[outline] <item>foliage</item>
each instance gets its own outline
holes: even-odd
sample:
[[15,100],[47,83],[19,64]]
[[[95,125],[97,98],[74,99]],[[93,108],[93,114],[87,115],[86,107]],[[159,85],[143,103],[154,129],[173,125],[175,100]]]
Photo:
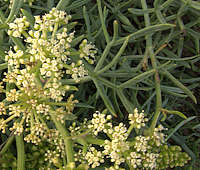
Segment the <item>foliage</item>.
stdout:
[[[21,0],[7,1],[2,0],[0,10],[0,59],[1,81],[0,128],[2,132],[1,136],[0,155],[1,168],[25,169],[54,168],[75,169],[78,163],[74,164],[74,159],[81,160],[85,157],[89,159],[95,153],[100,156],[101,167],[120,166],[126,169],[146,167],[144,156],[153,153],[156,163],[150,168],[167,168],[170,164],[173,169],[177,166],[182,166],[191,158],[185,169],[196,169],[200,166],[199,157],[199,105],[199,68],[200,51],[199,47],[200,5],[199,1],[173,0],[156,0],[152,1],[140,0],[129,0],[125,1],[117,0],[78,0],[72,1],[68,0],[26,1]],[[102,145],[102,140],[112,144],[112,134],[106,131],[117,129],[118,125],[124,130],[125,137],[117,136],[126,151],[119,151],[120,158],[112,161],[111,151],[106,145]],[[91,113],[97,110],[101,111],[106,109],[115,119],[108,118],[112,126],[104,123],[97,125],[88,123],[94,121]],[[135,125],[133,120],[128,123],[128,119],[134,118],[133,113],[135,108],[146,111],[144,115],[148,120],[143,118]],[[159,146],[152,144],[154,132],[164,135],[158,128],[163,126],[166,128],[164,138]],[[86,169],[90,166],[95,167],[100,164],[83,160],[77,169]],[[135,148],[144,137],[146,143],[152,146],[145,150]],[[135,156],[142,162],[135,167],[130,162]],[[183,157],[182,163],[176,160],[178,156]],[[128,150],[130,149],[138,151],[133,153]],[[15,149],[14,138],[16,142],[17,149]],[[153,150],[156,146],[159,150]]]

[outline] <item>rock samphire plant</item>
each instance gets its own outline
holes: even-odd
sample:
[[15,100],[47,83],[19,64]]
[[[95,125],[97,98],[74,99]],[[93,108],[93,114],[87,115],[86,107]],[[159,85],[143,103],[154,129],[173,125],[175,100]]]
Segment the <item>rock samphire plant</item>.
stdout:
[[[71,16],[54,8],[45,15],[28,18],[24,16],[15,19],[9,26],[8,34],[11,36],[16,45],[10,48],[5,57],[8,67],[8,71],[4,74],[4,78],[0,85],[0,91],[5,94],[5,99],[0,102],[0,129],[2,133],[7,133],[10,131],[16,137],[17,153],[17,166],[17,170],[32,169],[49,169],[70,170],[94,168],[100,166],[110,170],[119,169],[165,169],[169,167],[183,166],[191,159],[186,153],[182,152],[179,146],[168,145],[165,141],[164,129],[162,125],[148,127],[148,120],[145,115],[144,111],[140,112],[136,109],[128,117],[129,123],[115,123],[105,109],[102,113],[98,111],[94,113],[91,120],[77,121],[76,117],[73,113],[74,107],[78,104],[78,100],[74,99],[73,91],[79,90],[75,86],[62,84],[61,78],[72,78],[74,82],[78,82],[88,75],[89,71],[85,67],[85,65],[90,65],[95,63],[95,57],[97,50],[94,45],[85,39],[79,41],[75,36],[75,32],[70,31],[70,22]],[[35,159],[40,159],[39,163],[32,168],[29,163]],[[34,154],[25,156],[26,148],[27,148]],[[123,48],[125,48],[128,38]],[[1,155],[5,149],[1,151]]]

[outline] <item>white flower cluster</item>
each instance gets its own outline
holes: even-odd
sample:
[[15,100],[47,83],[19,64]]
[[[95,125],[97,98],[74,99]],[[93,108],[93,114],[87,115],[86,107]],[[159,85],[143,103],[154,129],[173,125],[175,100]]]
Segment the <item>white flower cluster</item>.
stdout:
[[139,158],[141,158],[141,154],[136,152],[131,152],[129,156],[128,155],[127,159],[130,163],[133,168],[136,168],[142,164],[142,159]]
[[157,162],[156,164],[157,159],[159,156],[159,154],[154,153],[150,153],[146,152],[148,153],[144,153],[146,154],[142,157],[143,159],[142,163],[143,161],[143,167],[147,169],[151,169],[158,168],[160,167],[157,167]]
[[123,157],[123,153],[130,149],[129,144],[130,143],[126,141],[126,140],[128,136],[127,131],[127,129],[123,123],[121,123],[117,126],[113,126],[115,127],[110,126],[110,129],[108,129],[107,134],[108,132],[108,136],[110,136],[110,140],[105,140],[104,149],[103,153],[105,154],[107,158],[111,158],[111,162],[113,162],[116,169],[119,169],[120,164],[124,162],[125,162],[125,158]]
[[90,43],[91,44],[88,44],[86,39],[84,40],[83,40],[79,47],[80,47],[80,58],[84,58],[89,62],[87,63],[94,64],[95,55],[97,52],[96,48],[95,47],[95,46]]
[[[80,50],[70,47],[74,38],[74,32],[68,33],[66,26],[71,18],[71,16],[66,14],[64,11],[60,11],[55,8],[53,8],[49,13],[41,16],[35,16],[35,20],[34,27],[32,28],[26,17],[16,18],[13,23],[9,23],[9,28],[8,33],[9,35],[23,39],[25,44],[25,50],[19,46],[15,46],[8,51],[5,57],[9,67],[8,71],[5,75],[3,82],[16,84],[16,88],[5,91],[1,81],[0,86],[0,92],[6,93],[6,98],[5,100],[12,103],[5,109],[3,102],[0,106],[1,115],[6,114],[6,109],[7,109],[10,116],[5,120],[1,118],[0,128],[4,133],[8,122],[12,121],[14,118],[18,117],[22,120],[23,119],[22,123],[16,123],[9,129],[19,135],[22,131],[25,124],[28,128],[23,129],[30,132],[25,138],[26,142],[31,142],[38,144],[45,136],[44,129],[38,126],[38,123],[43,122],[50,119],[50,113],[55,112],[59,112],[57,120],[64,124],[65,120],[65,114],[73,112],[74,106],[78,101],[73,99],[73,95],[69,96],[66,102],[61,102],[66,93],[70,89],[70,85],[62,85],[61,81],[60,81],[65,74],[70,74],[73,79],[77,82],[81,80],[84,76],[89,74],[84,68],[83,61],[84,59],[90,63],[92,63],[87,57],[95,59],[94,58],[96,48],[85,40],[84,39],[80,46]],[[56,105],[55,109],[62,108],[61,110],[55,110],[52,108]],[[38,129],[38,131],[34,131],[33,128]],[[58,104],[60,101],[61,105]]]
[[108,114],[107,118],[105,114],[102,114],[98,111],[96,111],[93,115],[93,119],[91,120],[91,124],[88,125],[88,127],[90,130],[91,128],[94,134],[95,135],[97,136],[99,132],[103,131],[104,129],[106,133],[105,123],[106,124],[111,118],[110,114],[109,116]]
[[48,161],[50,163],[55,163],[55,161],[57,161],[60,155],[55,151],[47,150],[47,152],[45,154],[45,161]]
[[110,140],[105,140],[104,146],[103,144],[104,149],[102,152],[102,154],[108,158],[112,159],[111,160],[114,164],[115,169],[119,169],[120,164],[124,162],[125,162],[125,158],[124,158],[122,153],[130,149],[129,144],[126,140],[128,139],[127,129],[123,123],[121,123],[117,126],[113,126],[112,123],[108,122],[111,120],[112,116],[110,115],[101,114],[101,113],[97,111],[97,112],[93,114],[93,117],[90,124],[88,126],[89,129],[92,129],[92,135],[93,133],[96,137],[100,131],[106,133]]
[[51,129],[49,129],[47,133],[46,134],[45,139],[51,144],[55,147],[56,152],[60,154],[60,155],[62,158],[65,154],[64,150],[65,148],[64,142],[62,136],[61,138],[61,134],[57,131],[59,130]]
[[36,135],[32,133],[28,134],[24,139],[27,143],[31,143],[30,142],[36,145],[38,145],[41,141],[41,139]]
[[[152,136],[147,136],[139,135],[135,136],[132,140],[128,140],[129,133],[129,129],[127,129],[123,123],[119,123],[119,125],[115,126],[110,122],[111,116],[107,116],[104,114],[102,114],[99,112],[94,113],[91,121],[88,126],[88,128],[92,129],[92,135],[97,136],[99,132],[105,133],[109,139],[104,140],[104,144],[101,144],[100,147],[103,147],[104,150],[99,151],[100,154],[111,161],[112,165],[109,169],[120,169],[123,162],[124,163],[128,163],[129,167],[135,169],[152,169],[157,168],[157,160],[159,156],[159,150],[155,151],[157,147],[163,144],[164,140],[164,136],[161,132],[164,128],[161,126],[156,127]],[[133,114],[129,115],[130,120],[130,130],[132,125],[137,129],[139,129],[144,126],[147,120],[144,116],[143,112],[139,114],[137,109],[135,109]],[[90,151],[88,155],[90,157],[86,157],[85,161],[90,161],[89,164],[90,165],[95,162],[95,154]],[[100,165],[100,162],[95,164],[95,167]],[[95,148],[92,149],[97,152]]]
[[78,63],[77,61],[76,65],[75,63],[71,63],[70,68],[67,70],[66,71],[67,74],[71,74],[72,78],[77,82],[79,82],[81,79],[82,78],[86,76],[87,74],[88,76],[88,72],[89,71],[85,70],[84,65],[80,59]]
[[148,120],[148,119],[144,117],[144,111],[143,111],[140,113],[138,113],[138,109],[136,109],[138,108],[134,109],[134,113],[133,114],[129,114],[130,125],[133,125],[134,128],[139,129],[140,129],[140,128],[145,126],[145,122],[149,121]]
[[7,93],[7,98],[6,96],[7,101],[14,101],[12,102],[17,101],[18,101],[18,99],[20,95],[19,91],[16,91],[16,89],[12,89],[8,92]]
[[34,144],[38,145],[42,140],[42,139],[46,137],[46,132],[47,134],[48,129],[46,125],[47,124],[39,123],[40,122],[32,124],[31,125],[30,130],[30,134],[27,135],[24,139],[25,141],[34,143]]
[[16,106],[17,105],[9,105],[8,107],[9,111],[9,115],[12,115],[14,117],[20,117],[20,113],[22,112],[26,112],[20,105]]
[[6,133],[6,129],[7,125],[6,123],[7,123],[4,119],[0,119],[0,131],[1,129],[2,133]]
[[90,164],[92,168],[98,167],[100,164],[100,163],[104,163],[104,156],[101,151],[97,151],[94,147],[90,147],[88,152],[86,153],[85,158],[88,162],[89,166]]
[[10,128],[10,131],[14,131],[15,136],[16,135],[18,135],[22,134],[22,133],[24,129],[23,130],[23,125],[21,123],[15,122],[14,123],[13,127]]
[[150,150],[150,146],[148,144],[148,140],[149,142],[150,138],[148,135],[147,137],[143,136],[139,135],[141,136],[138,136],[135,138],[134,147],[137,152],[146,152],[149,148]]
[[12,66],[10,67],[14,66],[15,68],[19,68],[20,66],[20,64],[24,64],[24,60],[21,58],[24,54],[25,53],[21,50],[18,50],[16,45],[14,48],[16,52],[10,51],[12,50],[8,51],[8,55],[5,56],[5,61],[7,61],[9,66]]
[[151,139],[151,137],[150,136],[146,136],[138,135],[140,136],[136,136],[132,145],[133,145],[132,150],[134,150],[134,152],[130,152],[129,157],[128,155],[127,160],[132,167],[134,168],[143,167],[149,169],[154,169],[156,166],[156,159],[160,155],[152,152],[152,147],[149,143]]
[[8,35],[12,35],[14,37],[18,37],[20,38],[23,32],[28,28],[30,24],[27,20],[26,16],[21,17],[23,18],[16,18],[13,23],[9,23],[9,26]]
[[46,30],[50,31],[50,32],[54,30],[55,26],[55,24],[68,24],[68,22],[71,18],[71,15],[65,15],[67,14],[63,11],[60,11],[55,8],[52,8],[52,9],[49,13],[42,16],[42,19],[40,16],[36,16],[35,19],[35,23],[34,28],[37,30]]
[[[67,24],[71,17],[70,15],[66,15],[65,11],[59,11],[54,7],[48,14],[41,16],[35,16],[34,30],[26,31],[28,29],[29,25],[28,21],[26,21],[26,17],[20,18],[15,19],[14,23],[10,23],[10,27],[9,34],[15,37],[21,37],[22,34],[26,38],[25,41],[29,43],[29,47],[25,53],[15,47],[14,49],[16,52],[10,50],[5,58],[9,65],[19,68],[20,64],[28,64],[37,65],[40,70],[40,73],[43,78],[47,78],[54,77],[59,81],[62,76],[62,72],[63,64],[65,65],[66,73],[72,75],[72,77],[77,83],[83,77],[88,74],[84,67],[82,60],[83,58],[87,60],[90,64],[94,64],[95,53],[96,55],[97,51],[92,43],[87,43],[86,39],[81,42],[80,46],[80,50],[76,52],[79,54],[80,60],[74,61],[70,57],[72,49],[71,47],[71,43],[74,38],[74,32],[70,33],[67,33],[67,29],[65,28],[62,29],[62,34],[59,30],[58,34],[57,31],[60,25]],[[70,64],[64,64],[67,61],[72,63]],[[51,38],[49,38],[49,33],[52,33]]]
[[0,115],[6,115],[6,111],[5,104],[2,102],[0,102]]
[[158,145],[158,147],[162,145],[165,141],[164,137],[165,137],[164,133],[163,133],[160,131],[167,130],[167,128],[165,128],[161,125],[158,126],[158,127],[154,129],[153,135],[151,137],[154,142],[157,147]]

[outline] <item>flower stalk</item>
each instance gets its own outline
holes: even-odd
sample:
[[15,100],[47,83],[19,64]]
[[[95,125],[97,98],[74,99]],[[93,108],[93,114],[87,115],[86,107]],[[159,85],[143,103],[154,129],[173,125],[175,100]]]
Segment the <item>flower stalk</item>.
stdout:
[[74,158],[73,153],[74,153],[72,144],[72,140],[70,139],[69,138],[69,133],[63,126],[56,118],[55,114],[52,113],[50,114],[52,119],[55,124],[56,127],[61,134],[63,138],[65,146],[65,152],[67,157],[67,161],[68,163],[73,162],[74,162]]
[[17,153],[17,170],[25,170],[25,153],[24,146],[23,135],[18,136],[17,134],[15,138],[16,138]]

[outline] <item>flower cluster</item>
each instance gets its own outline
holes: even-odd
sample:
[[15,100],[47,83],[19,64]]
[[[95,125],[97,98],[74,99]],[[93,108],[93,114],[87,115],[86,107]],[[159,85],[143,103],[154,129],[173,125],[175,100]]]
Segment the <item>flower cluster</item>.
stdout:
[[[91,120],[91,124],[88,125],[88,128],[93,130],[94,135],[96,135],[97,136],[99,132],[104,131],[102,130],[106,130],[105,126],[108,120],[109,121],[111,118],[112,117],[108,115],[107,118],[105,114],[101,114],[100,112],[96,111],[93,115],[93,119]],[[111,124],[109,123],[106,125],[110,126]]]
[[[109,159],[111,167],[106,169],[110,170],[115,169],[122,169],[122,165],[126,163],[130,169],[165,169],[168,167],[182,166],[190,160],[189,156],[185,153],[181,152],[180,147],[176,146],[169,146],[165,143],[164,138],[165,135],[161,132],[167,129],[160,125],[156,128],[154,130],[153,134],[146,136],[141,133],[141,131],[132,138],[129,138],[130,131],[134,128],[138,130],[145,126],[145,122],[147,122],[147,120],[144,116],[143,112],[139,114],[137,109],[135,109],[133,114],[129,114],[129,121],[130,127],[127,129],[124,123],[120,123],[114,126],[110,121],[112,117],[108,115],[107,117],[105,113],[102,114],[99,112],[94,113],[91,121],[89,122],[88,127],[91,131],[90,130],[90,134],[95,136],[96,140],[100,140],[99,147],[98,149],[93,146],[89,147],[89,151],[85,155],[79,151],[85,159],[83,163],[87,162],[93,168],[99,166],[104,162],[103,159],[108,161]],[[99,132],[106,134],[107,138],[106,140],[105,138],[101,141],[98,137]],[[96,146],[97,141],[93,142]],[[91,139],[87,141],[92,143]],[[178,160],[178,156],[182,157]],[[74,131],[76,130],[74,127]],[[87,136],[85,139],[87,140]]]
[[87,63],[94,64],[95,55],[97,52],[96,48],[95,47],[95,46],[90,43],[91,44],[88,44],[86,39],[84,40],[83,40],[79,47],[80,47],[80,57],[82,58],[84,58],[89,62]]
[[130,125],[131,125],[135,128],[139,129],[144,126],[145,126],[145,122],[149,121],[148,120],[148,119],[144,117],[144,111],[143,111],[140,113],[138,113],[138,109],[137,108],[134,110],[134,114],[129,114]]
[[104,163],[104,156],[101,151],[97,151],[94,147],[89,147],[89,151],[86,153],[85,158],[88,162],[89,166],[90,164],[92,168],[98,167],[100,164],[100,163]]
[[30,24],[27,20],[26,16],[21,17],[23,18],[16,18],[13,23],[9,23],[9,26],[8,35],[11,35],[15,37],[19,37],[20,38],[23,32],[28,28]]
[[185,152],[181,152],[181,147],[174,145],[176,146],[169,146],[165,144],[164,144],[159,147],[160,151],[160,152],[156,160],[157,167],[159,167],[159,169],[167,169],[168,167],[173,168],[178,166],[183,167],[186,163],[187,165],[188,160],[192,160],[191,159]]
[[[76,90],[76,87],[61,84],[61,78],[70,76],[76,81],[80,81],[88,72],[84,67],[83,60],[93,63],[87,58],[91,58],[94,60],[96,52],[95,46],[85,40],[84,39],[80,45],[80,49],[76,50],[71,44],[75,36],[73,32],[69,33],[66,27],[72,17],[64,12],[53,8],[49,13],[41,16],[35,16],[35,22],[33,26],[30,26],[29,20],[24,16],[15,19],[9,26],[8,35],[22,39],[23,43],[27,45],[23,46],[17,45],[10,49],[5,57],[5,60],[8,64],[9,69],[0,85],[0,92],[4,92],[6,96],[5,100],[0,103],[0,129],[4,134],[8,126],[9,122],[13,123],[12,127],[8,128],[8,130],[13,131],[15,135],[25,134],[25,141],[38,145],[43,141],[51,143],[56,147],[56,152],[62,153],[64,149],[62,137],[58,134],[53,132],[49,127],[48,121],[53,120],[51,115],[56,115],[56,120],[64,124],[67,116],[72,113],[75,105],[78,101],[73,99],[73,93],[67,97],[66,92],[70,90]],[[12,84],[7,90],[4,90],[3,83]]]

